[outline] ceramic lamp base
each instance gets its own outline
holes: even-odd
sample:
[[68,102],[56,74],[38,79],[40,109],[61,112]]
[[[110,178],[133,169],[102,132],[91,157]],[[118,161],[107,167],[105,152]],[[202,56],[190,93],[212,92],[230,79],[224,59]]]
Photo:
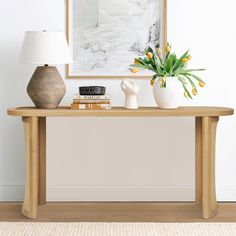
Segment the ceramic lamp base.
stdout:
[[57,108],[59,104],[64,96],[66,91],[66,88],[62,78],[61,77],[56,67],[48,66],[39,66],[35,71],[27,87],[27,92],[29,96],[37,108],[46,109],[50,109]]

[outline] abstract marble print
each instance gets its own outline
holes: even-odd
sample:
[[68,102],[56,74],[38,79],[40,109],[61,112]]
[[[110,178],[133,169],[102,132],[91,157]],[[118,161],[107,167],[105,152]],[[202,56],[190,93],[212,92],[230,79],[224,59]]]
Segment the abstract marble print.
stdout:
[[[70,45],[73,50],[74,63],[69,67],[70,75],[79,76],[123,76],[130,75],[129,65],[133,63],[133,59],[144,52],[147,47],[157,48],[160,44],[161,36],[161,0],[75,0],[71,0],[69,8],[70,18],[69,33]],[[147,76],[147,71],[142,73]]]

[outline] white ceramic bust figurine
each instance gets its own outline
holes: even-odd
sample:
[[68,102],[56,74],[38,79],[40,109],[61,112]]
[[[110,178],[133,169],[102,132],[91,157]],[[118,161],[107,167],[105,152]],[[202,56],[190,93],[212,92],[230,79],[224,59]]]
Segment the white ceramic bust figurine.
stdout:
[[125,94],[125,108],[128,109],[138,109],[137,96],[140,90],[140,88],[137,83],[136,83],[134,79],[131,79],[127,78],[121,81],[121,87],[123,91]]

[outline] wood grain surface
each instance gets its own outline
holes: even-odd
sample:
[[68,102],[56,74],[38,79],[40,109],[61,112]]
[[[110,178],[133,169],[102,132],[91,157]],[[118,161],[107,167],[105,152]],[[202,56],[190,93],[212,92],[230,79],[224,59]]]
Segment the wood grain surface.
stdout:
[[114,107],[110,110],[71,110],[70,107],[61,107],[54,109],[37,109],[34,107],[27,107],[11,108],[7,110],[8,115],[17,116],[35,116],[37,117],[60,116],[64,117],[69,116],[103,116],[107,117],[111,116],[128,117],[184,117],[200,117],[209,116],[213,117],[233,115],[234,111],[232,108],[218,107],[195,107],[181,107],[177,109],[160,109],[156,107],[141,107],[136,110],[129,110],[122,107]]
[[236,222],[236,203],[219,203],[219,214],[215,217],[207,220],[201,218],[202,214],[202,210],[200,206],[193,203],[136,203],[132,202],[120,203],[103,202],[95,203],[73,203],[69,202],[58,203],[49,203],[46,205],[38,207],[39,215],[37,219],[33,220],[24,217],[21,213],[21,209],[22,203],[0,203],[0,221],[23,222],[98,222],[172,222],[176,223],[179,222]]

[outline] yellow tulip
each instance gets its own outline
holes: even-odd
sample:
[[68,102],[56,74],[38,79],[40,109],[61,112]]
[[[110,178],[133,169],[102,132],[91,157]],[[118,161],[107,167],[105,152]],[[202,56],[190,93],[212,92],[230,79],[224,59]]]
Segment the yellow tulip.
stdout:
[[155,82],[155,80],[153,78],[150,82],[151,86],[153,86]]
[[183,63],[187,63],[189,61],[188,58],[183,58],[182,61]]
[[189,60],[193,59],[191,58],[193,57],[189,55],[187,58]]
[[135,58],[134,63],[135,65],[139,65],[141,63],[136,59]]
[[199,85],[202,89],[203,88],[205,87],[205,83],[201,81],[200,80]]
[[157,51],[160,56],[162,53],[162,52],[161,48],[157,48]]
[[166,53],[168,54],[171,50],[170,46],[168,44],[165,49]]
[[146,54],[149,59],[152,59],[153,58],[153,54],[151,52],[147,52]]
[[196,88],[192,89],[192,92],[194,96],[197,96],[198,93],[196,89],[194,89]]
[[133,73],[137,73],[139,71],[138,68],[132,68],[131,71]]
[[184,95],[187,99],[188,95],[187,90],[186,92],[185,90]]

